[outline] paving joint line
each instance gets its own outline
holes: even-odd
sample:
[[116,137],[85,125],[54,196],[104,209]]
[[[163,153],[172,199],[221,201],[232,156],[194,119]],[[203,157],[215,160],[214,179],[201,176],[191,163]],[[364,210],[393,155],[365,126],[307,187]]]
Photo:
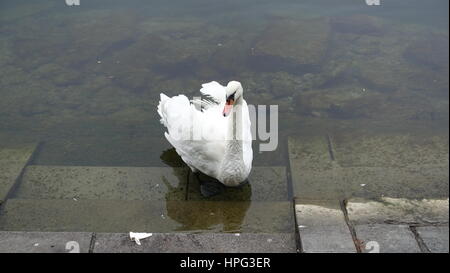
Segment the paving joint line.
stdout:
[[431,253],[430,249],[428,248],[423,240],[420,236],[415,226],[409,226],[410,231],[413,233],[415,240],[417,243],[421,252],[426,253]]
[[361,242],[357,237],[356,231],[354,227],[350,221],[348,214],[347,207],[346,209],[347,204],[347,200],[340,200],[339,203],[340,203],[341,211],[342,211],[344,215],[344,219],[351,234],[357,253],[362,253],[361,244]]
[[291,170],[289,152],[289,147],[287,139],[285,142],[286,152],[285,154],[286,168],[287,193],[288,197],[287,195],[288,200],[292,200],[296,198],[295,197],[293,185]]
[[300,234],[299,226],[297,221],[296,210],[296,200],[295,196],[292,200],[294,217],[294,232],[295,232],[294,236],[295,240],[296,248],[297,253],[302,253],[304,252]]
[[334,161],[335,161],[334,151],[333,150],[333,146],[330,134],[328,133],[326,133],[327,144],[328,148],[329,155],[331,160]]
[[94,251],[96,240],[96,234],[94,231],[91,236],[91,237],[88,253],[93,253]]

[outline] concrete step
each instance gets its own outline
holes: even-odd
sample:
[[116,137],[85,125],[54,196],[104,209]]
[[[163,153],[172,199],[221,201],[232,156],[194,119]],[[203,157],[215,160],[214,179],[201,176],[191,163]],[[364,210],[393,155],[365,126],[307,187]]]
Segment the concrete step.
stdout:
[[219,185],[221,193],[207,198],[201,195],[200,185],[196,175],[189,172],[187,168],[177,167],[104,167],[72,166],[43,166],[35,165],[26,167],[21,184],[15,192],[14,197],[25,199],[100,199],[123,200],[149,200],[153,201],[174,200],[185,200],[230,201],[288,201],[288,187],[285,167],[254,167],[249,177],[249,183],[237,188],[230,188]]
[[294,222],[291,202],[221,201],[154,201],[132,200],[91,200],[55,199],[51,200],[41,199],[8,199],[4,205],[0,217],[0,230],[9,231],[75,231],[98,232],[172,232],[193,231],[213,233],[218,232],[273,233],[286,233],[293,232]]
[[36,144],[28,144],[21,147],[13,148],[4,148],[0,147],[0,205],[6,198],[6,197],[21,174],[22,170],[30,160],[37,146]]
[[61,166],[27,166],[20,186],[15,193],[14,197],[26,199],[99,199],[124,200],[150,200],[154,201],[171,200],[185,200],[188,172],[188,168],[152,167],[107,167]]
[[297,203],[295,207],[298,227],[302,244],[303,252],[310,253],[354,253],[357,251],[350,231],[345,221],[345,217],[338,201],[333,202],[325,201],[327,202],[317,201],[315,203],[303,204]]
[[[80,128],[79,122],[76,124],[61,124],[65,127],[63,132],[58,132],[59,138],[50,139],[46,140],[39,155],[36,158],[36,164],[43,165],[63,165],[78,166],[85,165],[94,166],[98,165],[109,166],[122,166],[126,165],[133,166],[154,166],[161,167],[165,166],[161,158],[167,150],[170,150],[171,146],[162,135],[155,136],[149,133],[137,134],[123,134],[124,130],[128,131],[130,129],[122,128],[101,128],[98,123],[92,128],[92,124],[86,123],[86,127]],[[181,167],[180,163],[172,161],[171,164],[177,164],[177,167]],[[79,136],[80,132],[84,132],[87,136]],[[155,147],[158,147],[157,152],[155,152]],[[105,135],[111,136],[105,139]],[[101,135],[96,135],[101,131]]]
[[296,252],[296,247],[294,234],[290,233],[279,233],[275,234],[265,233],[243,233],[239,234],[225,233],[207,233],[203,234],[195,233],[154,233],[149,237],[141,240],[141,245],[136,244],[134,241],[130,240],[129,233],[96,233],[96,234],[85,232],[18,232],[0,231],[0,253],[86,253],[90,251],[98,253],[209,253],[283,253]]
[[278,233],[274,234],[262,233],[243,233],[239,234],[221,233],[206,233],[202,234],[182,233],[175,233],[169,234],[155,233],[150,237],[142,240],[140,246],[130,240],[129,234],[124,234],[116,233],[112,234],[108,233],[101,233],[96,235],[96,240],[93,250],[94,253],[119,253],[117,252],[135,253],[143,252],[150,253],[290,253],[296,253],[296,247],[294,233]]
[[[348,218],[355,230],[355,235],[363,252],[376,252],[387,253],[400,252],[404,253],[409,252],[424,252],[418,241],[423,240],[425,245],[433,252],[441,252],[446,249],[448,250],[448,235],[449,203],[448,199],[442,200],[414,200],[398,198],[390,198],[384,197],[378,201],[359,199],[356,198],[348,200],[346,207],[348,214]],[[422,225],[417,228],[417,239],[410,226]],[[447,229],[435,227],[431,225],[447,225]]]
[[92,236],[92,233],[86,232],[26,232],[4,231],[0,231],[0,253],[66,253],[70,252],[75,253],[88,253]]
[[424,135],[392,134],[378,135],[356,130],[351,132],[331,132],[327,134],[311,136],[297,136],[289,137],[288,142],[290,166],[295,196],[303,200],[308,199],[312,200],[325,199],[333,200],[350,198],[355,196],[364,198],[373,199],[384,196],[411,198],[448,198],[449,163],[448,150],[448,135]]

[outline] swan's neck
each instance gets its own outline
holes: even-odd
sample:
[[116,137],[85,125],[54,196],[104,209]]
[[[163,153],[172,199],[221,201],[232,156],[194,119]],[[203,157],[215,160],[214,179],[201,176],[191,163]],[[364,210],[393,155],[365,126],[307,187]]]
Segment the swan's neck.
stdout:
[[242,113],[242,103],[238,102],[233,108],[234,108],[228,117],[228,123],[226,144],[224,157],[221,166],[221,172],[219,180],[226,185],[232,186],[236,186],[246,178],[246,172],[243,157],[243,144]]
[[235,104],[228,118],[227,143],[225,153],[225,160],[230,159],[243,161],[243,147],[242,116],[242,101],[240,98]]

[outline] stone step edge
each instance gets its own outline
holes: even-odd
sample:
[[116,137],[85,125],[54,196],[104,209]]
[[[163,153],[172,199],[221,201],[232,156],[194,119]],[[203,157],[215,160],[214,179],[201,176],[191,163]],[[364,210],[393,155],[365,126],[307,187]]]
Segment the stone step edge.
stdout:
[[45,142],[41,141],[40,142],[27,144],[32,146],[33,144],[34,148],[30,155],[24,164],[16,178],[6,190],[3,196],[0,193],[0,212],[3,205],[19,186],[21,182],[22,178],[26,171],[27,166],[30,166],[35,159],[38,155],[42,148]]
[[[163,242],[164,245],[167,244],[167,239],[176,238],[176,241],[192,246],[188,252],[202,252],[202,246],[192,240],[204,238],[219,237],[219,242],[224,243],[215,247],[226,247],[233,238],[241,238],[244,246],[249,241],[258,242],[255,250],[245,252],[261,252],[263,247],[259,242],[268,244],[275,243],[275,247],[286,252],[297,252],[293,233],[206,233],[184,232],[156,233],[150,233],[149,237],[139,240],[140,245],[135,241],[130,238],[130,233],[122,233],[124,232],[112,233],[78,232],[51,232],[29,231],[0,231],[0,241],[4,241],[0,248],[0,253],[17,252],[70,252],[74,253],[117,252],[146,252],[149,243],[151,239]],[[234,247],[224,252],[234,252],[236,245],[231,245]],[[109,243],[112,245],[111,249],[101,246]],[[276,245],[277,239],[282,239],[281,244]],[[172,252],[170,246],[163,252]],[[103,247],[103,250],[96,251],[96,247],[98,248]],[[179,252],[174,246],[173,252]],[[264,239],[264,242],[258,239]]]

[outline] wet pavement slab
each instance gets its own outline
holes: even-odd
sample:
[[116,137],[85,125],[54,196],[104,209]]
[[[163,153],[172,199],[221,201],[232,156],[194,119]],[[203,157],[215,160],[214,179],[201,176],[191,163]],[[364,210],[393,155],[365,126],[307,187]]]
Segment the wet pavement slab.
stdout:
[[374,224],[367,225],[355,225],[356,236],[359,241],[361,249],[363,253],[419,253],[421,251],[412,231],[411,231],[409,226],[405,225]]
[[151,233],[149,237],[140,240],[140,245],[130,239],[129,233],[101,233],[79,232],[18,232],[0,231],[0,253],[123,253],[293,253],[297,252],[294,235],[290,233],[279,233],[275,234],[265,233]]
[[65,253],[69,252],[82,253],[88,253],[92,236],[92,233],[84,232],[16,232],[0,231],[0,253]]
[[295,205],[297,221],[302,247],[302,251],[308,253],[342,253],[340,252],[353,253],[357,251],[349,229],[345,221],[344,213],[342,211],[338,202],[323,204],[318,203],[314,204],[297,204]]
[[[378,201],[371,201],[359,199],[352,199],[347,202],[346,207],[350,224],[354,227],[357,239],[363,252],[382,252],[386,253],[399,252],[439,252],[448,247],[448,209],[449,211],[448,199],[444,200],[413,200],[397,198],[383,198]],[[436,225],[443,225],[443,227],[436,227]]]
[[238,233],[234,234],[228,233],[213,233],[201,234],[179,233],[155,233],[151,236],[140,241],[142,245],[137,245],[135,242],[130,240],[129,234],[113,233],[103,233],[97,234],[93,250],[94,253],[129,252],[133,253],[137,252],[156,253],[242,253],[296,253],[296,247],[293,233],[263,234],[265,233]]
[[416,229],[418,234],[422,239],[424,243],[430,252],[435,253],[449,253],[449,229],[448,225],[446,226],[433,226],[417,227]]

